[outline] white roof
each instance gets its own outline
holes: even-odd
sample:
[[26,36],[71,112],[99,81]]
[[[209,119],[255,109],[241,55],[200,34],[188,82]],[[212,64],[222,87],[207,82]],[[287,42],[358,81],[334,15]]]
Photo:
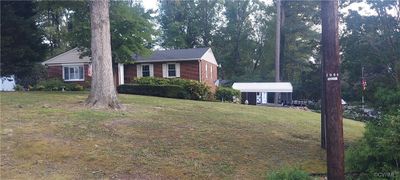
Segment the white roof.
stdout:
[[236,82],[238,83],[234,83],[232,86],[233,89],[236,89],[242,92],[293,92],[293,88],[290,82],[252,82],[246,83]]
[[58,55],[43,62],[41,63],[44,65],[64,64],[70,64],[83,63],[87,63],[91,62],[90,57],[86,56],[80,58],[80,53],[77,48],[75,48],[68,51]]

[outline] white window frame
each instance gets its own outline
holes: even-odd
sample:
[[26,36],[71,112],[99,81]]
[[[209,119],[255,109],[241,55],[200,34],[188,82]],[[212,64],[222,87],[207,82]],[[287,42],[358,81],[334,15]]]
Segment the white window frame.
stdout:
[[[85,77],[85,68],[84,64],[64,64],[66,65],[62,65],[62,76],[64,81],[84,81]],[[82,70],[83,75],[82,73],[82,80],[81,78],[69,79],[65,79],[65,68],[78,68],[78,77],[79,75],[79,71],[80,73],[79,68],[82,67],[83,71]],[[70,77],[70,72],[68,72],[69,74]]]
[[143,75],[143,66],[149,66],[149,76],[145,76],[148,77],[154,77],[154,65],[152,64],[137,64],[137,78],[145,77]]
[[[151,74],[151,68],[150,64],[142,64],[141,67],[141,76],[144,77],[151,77],[152,72]],[[148,76],[144,76],[143,72],[144,74],[143,70],[144,66],[148,66],[148,70],[149,74]]]
[[[177,67],[176,63],[167,63],[167,68],[166,69],[167,73],[167,77],[173,78],[177,77]],[[169,65],[174,65],[175,69],[175,76],[170,76],[169,73]]]
[[210,65],[210,79],[213,79],[213,65]]
[[205,67],[206,73],[206,78],[208,78],[208,66],[207,62]]
[[[162,73],[164,78],[177,78],[181,77],[181,69],[180,71],[181,66],[180,63],[166,63],[162,64]],[[175,65],[175,76],[169,76],[169,71],[168,66],[172,64]]]

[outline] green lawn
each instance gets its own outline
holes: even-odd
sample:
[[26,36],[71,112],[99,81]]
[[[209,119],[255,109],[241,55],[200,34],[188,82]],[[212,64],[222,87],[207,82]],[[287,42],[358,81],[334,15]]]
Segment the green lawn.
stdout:
[[[101,178],[136,179],[203,179],[207,178],[218,179],[222,178],[235,179],[263,179],[267,171],[287,166],[296,166],[309,172],[325,172],[325,152],[319,148],[320,125],[319,114],[300,110],[251,106],[213,102],[205,102],[131,95],[118,95],[127,110],[122,111],[104,111],[88,109],[82,104],[88,94],[83,92],[70,93],[62,92],[18,92],[14,93],[1,93],[1,179],[96,179]],[[345,143],[348,144],[361,137],[364,125],[360,122],[344,120]]]

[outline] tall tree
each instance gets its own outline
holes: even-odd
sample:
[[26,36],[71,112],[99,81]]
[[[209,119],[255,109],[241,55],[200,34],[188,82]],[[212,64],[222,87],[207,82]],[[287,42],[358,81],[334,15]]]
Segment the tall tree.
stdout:
[[168,48],[184,48],[205,47],[209,47],[212,43],[212,35],[215,31],[217,26],[217,14],[221,8],[221,3],[217,0],[194,0],[182,1],[177,0],[173,1],[160,1],[160,13],[158,19],[160,23],[162,32],[161,37],[163,47]]
[[68,42],[67,35],[69,30],[68,26],[70,21],[71,15],[73,13],[72,9],[82,3],[75,1],[71,2],[59,1],[36,1],[38,14],[36,16],[36,21],[39,27],[44,33],[44,38],[46,42],[49,46],[48,57],[52,57],[63,52],[70,49],[70,43]]
[[223,69],[224,78],[237,80],[246,78],[247,72],[252,72],[254,63],[253,60],[256,43],[254,39],[254,33],[253,24],[251,20],[251,16],[257,9],[256,2],[249,0],[241,1],[243,0],[237,0],[233,1],[225,1],[224,6],[225,10],[224,14],[226,19],[226,24],[217,32],[217,42],[215,42],[217,54],[216,54],[222,65]]
[[109,17],[109,4],[108,0],[100,0],[96,1],[91,1],[90,4],[91,30],[91,48],[92,56],[93,74],[90,94],[86,102],[89,106],[96,108],[103,108],[120,109],[121,107],[118,101],[114,84],[113,79],[111,49],[110,24]]
[[[128,63],[132,61],[132,55],[136,54],[139,55],[147,55],[151,53],[150,49],[152,46],[154,41],[152,36],[156,36],[156,31],[154,30],[154,26],[151,22],[151,12],[146,12],[140,4],[136,3],[131,3],[123,1],[110,1],[110,24],[111,28],[112,58],[114,62]],[[90,24],[89,7],[86,2],[78,2],[82,4],[75,9],[71,19],[71,32],[68,34],[70,42],[73,46],[78,46],[83,53],[82,55],[90,55],[90,43],[89,39],[90,35]]]
[[[361,15],[355,11],[351,11],[343,18],[346,24],[346,28],[342,36],[341,41],[343,52],[343,63],[344,85],[345,91],[344,95],[346,99],[354,101],[361,99],[361,70],[364,66],[364,75],[367,81],[366,96],[367,103],[370,102],[378,108],[383,110],[392,109],[396,111],[400,102],[400,97],[395,96],[400,89],[400,26],[398,14],[400,14],[400,9],[395,8],[399,6],[400,2],[395,0],[388,1],[384,0],[368,1],[367,2],[377,14]],[[398,11],[394,14],[389,13],[389,9]]]
[[1,1],[1,61],[0,65],[1,71],[1,76],[10,75],[15,75],[19,80],[30,76],[34,66],[33,65],[43,60],[47,49],[47,45],[43,43],[42,33],[38,28],[34,18],[36,11],[35,4],[30,1]]

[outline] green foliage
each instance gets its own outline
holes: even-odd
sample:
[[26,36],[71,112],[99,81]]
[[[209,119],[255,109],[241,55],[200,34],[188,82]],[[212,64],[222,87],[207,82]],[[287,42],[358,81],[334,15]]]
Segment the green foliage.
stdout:
[[[400,86],[400,32],[400,26],[399,19],[389,13],[389,9],[395,9],[399,5],[398,1],[375,0],[366,2],[378,13],[374,15],[362,15],[355,11],[351,11],[344,18],[344,22],[346,23],[346,27],[340,40],[343,54],[342,63],[342,80],[346,82],[344,89],[344,98],[348,100],[355,101],[361,99],[362,94],[361,77],[361,70],[364,66],[364,76],[367,82],[367,89],[364,94],[366,98],[367,103],[369,102],[379,109],[382,103],[375,103],[382,100],[377,97],[390,97],[383,94],[388,89],[398,90]],[[387,103],[395,103],[395,101],[387,101]]]
[[15,75],[17,80],[29,76],[34,64],[43,60],[47,47],[44,43],[42,37],[42,33],[38,28],[34,18],[36,13],[35,8],[35,3],[31,1],[1,1],[1,59],[0,70],[1,76],[11,75]]
[[125,84],[117,87],[117,91],[120,93],[127,94],[149,95],[153,96],[166,97],[173,98],[188,99],[188,95],[186,91],[183,87],[176,85],[164,85],[144,84]]
[[209,87],[203,83],[196,81],[177,78],[169,78],[171,79],[164,78],[144,77],[138,79],[137,80],[136,78],[135,83],[141,84],[158,85],[175,85],[183,87],[189,95],[191,100],[208,100],[212,99],[212,94]]
[[162,44],[163,47],[172,48],[189,48],[210,46],[212,42],[212,32],[216,30],[218,17],[217,16],[218,11],[221,10],[221,4],[219,0],[192,0],[188,1],[160,1],[160,14],[158,18],[163,33],[161,34]]
[[[376,175],[387,174],[393,174],[400,175],[400,109],[397,112],[391,115],[384,116],[384,118],[380,120],[368,122],[364,136],[358,143],[346,151],[346,163],[348,171],[363,172],[361,179],[380,178]],[[382,177],[385,178],[394,178],[392,177]]]
[[24,89],[24,87],[18,84],[16,84],[14,88],[15,91],[23,91]]
[[47,70],[43,65],[38,63],[39,64],[36,64],[32,65],[30,71],[25,74],[22,76],[16,78],[17,83],[23,86],[24,87],[28,88],[29,86],[36,85],[38,82],[43,81],[47,78]]
[[54,79],[50,79],[42,81],[35,85],[32,89],[32,90],[41,91],[45,90],[46,91],[63,91],[61,90],[70,91],[83,91],[84,89],[85,88],[81,85],[73,83],[66,83],[59,79],[55,78]]
[[218,87],[218,88],[215,95],[217,100],[226,101],[232,102],[234,99],[234,97],[239,98],[239,100],[241,95],[239,90],[236,90],[232,88],[226,87]]
[[[153,25],[150,21],[152,19],[151,12],[145,12],[144,8],[138,3],[131,4],[126,1],[110,1],[110,26],[111,30],[112,57],[114,62],[131,62],[133,54],[141,55],[145,56],[150,54],[150,49],[153,42],[152,36],[156,34]],[[70,39],[74,45],[78,46],[83,51],[83,55],[90,55],[90,23],[89,6],[87,2],[81,2],[82,4],[80,7],[76,8],[71,20],[72,31],[69,35]]]
[[379,110],[390,113],[395,112],[400,109],[400,87],[396,88],[394,88],[378,87],[373,97],[374,105],[380,108],[379,109]]
[[313,179],[308,175],[308,173],[298,169],[294,168],[286,168],[268,173],[267,178],[265,179],[270,180],[309,180]]

